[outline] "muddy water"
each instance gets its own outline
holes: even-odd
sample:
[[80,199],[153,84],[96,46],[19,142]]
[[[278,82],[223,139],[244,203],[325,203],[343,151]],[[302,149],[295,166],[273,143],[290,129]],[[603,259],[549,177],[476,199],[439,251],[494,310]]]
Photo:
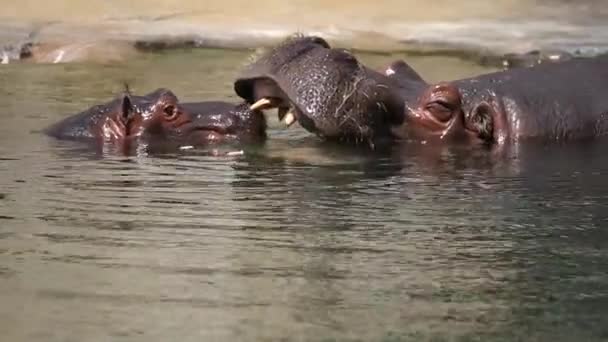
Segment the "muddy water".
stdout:
[[[66,115],[106,99],[119,91],[124,80],[139,92],[162,86],[171,88],[184,99],[232,99],[231,82],[237,65],[247,59],[245,53],[215,50],[146,55],[125,64],[99,65],[75,64],[53,65],[14,64],[0,68],[0,103],[3,121],[0,130],[0,330],[5,341],[250,341],[254,340],[469,341],[605,341],[608,337],[608,236],[607,157],[602,145],[520,149],[507,158],[494,159],[484,151],[436,150],[429,147],[403,148],[376,154],[321,145],[300,128],[282,129],[273,119],[268,144],[245,149],[244,156],[212,157],[200,150],[178,154],[119,156],[109,152],[102,156],[76,144],[53,141],[37,131]],[[438,58],[407,58],[427,78],[434,80],[472,75],[486,70],[457,60]],[[363,56],[366,62],[379,67],[398,56]]]

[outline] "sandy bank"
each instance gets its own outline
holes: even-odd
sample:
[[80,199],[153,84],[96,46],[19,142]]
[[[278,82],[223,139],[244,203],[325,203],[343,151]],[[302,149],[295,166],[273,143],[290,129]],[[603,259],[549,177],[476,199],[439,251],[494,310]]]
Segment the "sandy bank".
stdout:
[[248,48],[271,44],[289,34],[296,32],[320,34],[336,44],[364,50],[383,51],[433,49],[494,51],[498,54],[509,52],[523,52],[539,48],[572,50],[577,49],[605,49],[608,45],[608,30],[604,24],[607,11],[602,4],[595,1],[580,1],[574,4],[556,0],[539,1],[532,4],[524,0],[499,0],[492,2],[474,0],[455,3],[447,0],[432,1],[408,0],[365,1],[361,0],[341,1],[302,0],[290,1],[269,0],[256,2],[239,0],[214,1],[136,0],[127,2],[114,0],[59,0],[44,2],[33,0],[24,0],[6,5],[1,12],[0,43],[12,42],[25,39],[29,33],[35,32],[34,38],[39,41],[71,41],[118,40],[139,41],[142,47],[156,47],[150,42],[161,42],[157,47],[185,45],[195,46]]

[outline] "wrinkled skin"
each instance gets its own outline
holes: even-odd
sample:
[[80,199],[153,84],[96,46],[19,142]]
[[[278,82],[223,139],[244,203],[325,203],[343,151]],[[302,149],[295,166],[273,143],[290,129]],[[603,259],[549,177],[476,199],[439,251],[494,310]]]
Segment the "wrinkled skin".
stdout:
[[[312,37],[290,39],[261,56],[256,62],[249,66],[235,82],[235,92],[251,104],[262,98],[270,98],[272,103],[266,107],[278,107],[280,120],[290,111],[302,127],[323,137],[357,141],[364,140],[373,135],[390,135],[390,126],[400,123],[390,116],[382,114],[390,110],[384,106],[397,106],[389,109],[393,112],[398,112],[402,104],[385,99],[379,106],[375,101],[370,101],[367,92],[359,89],[373,88],[380,78],[390,80],[393,87],[397,87],[398,83],[377,72],[364,68],[351,54],[344,50],[330,49],[328,44],[320,38]],[[383,96],[384,92],[376,94],[380,100]]]
[[[327,139],[374,145],[381,141],[409,140],[422,141],[477,143],[495,145],[501,145],[527,140],[557,141],[590,139],[608,134],[608,56],[545,64],[530,68],[522,68],[489,74],[467,79],[428,85],[406,62],[396,61],[380,73],[363,66],[349,51],[331,48],[323,39],[314,37],[297,37],[289,39],[260,57],[245,69],[235,83],[235,92],[249,103],[257,103],[256,108],[279,107],[279,113],[290,112],[305,129]],[[260,105],[259,99],[268,100]]]
[[126,93],[107,103],[94,106],[80,113],[65,119],[49,127],[45,132],[49,135],[60,139],[73,140],[84,140],[115,144],[120,146],[136,144],[142,142],[147,143],[201,146],[217,143],[236,142],[251,142],[263,140],[265,136],[266,123],[263,115],[260,111],[250,110],[247,104],[235,105],[223,102],[179,103],[178,98],[170,91],[163,88],[143,96],[137,96]]

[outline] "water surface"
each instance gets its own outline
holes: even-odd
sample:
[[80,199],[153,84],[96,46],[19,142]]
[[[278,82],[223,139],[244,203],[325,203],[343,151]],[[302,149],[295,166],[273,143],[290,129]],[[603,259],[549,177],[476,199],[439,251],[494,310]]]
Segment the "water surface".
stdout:
[[[243,156],[217,158],[199,150],[177,154],[120,156],[109,151],[102,155],[76,144],[55,141],[38,133],[44,126],[117,94],[126,80],[137,93],[163,86],[172,89],[182,99],[235,99],[231,89],[237,67],[247,60],[247,52],[206,50],[164,54],[149,54],[124,64],[9,65],[0,69],[0,103],[3,121],[0,131],[0,330],[7,341],[297,340],[426,341],[605,341],[608,337],[608,182],[608,159],[602,144],[518,148],[505,157],[496,157],[484,150],[407,146],[380,153],[323,145],[300,128],[282,129],[273,116],[266,145],[246,148]],[[406,58],[429,81],[469,76],[488,70],[453,58]],[[364,61],[378,67],[399,56],[366,55]]]

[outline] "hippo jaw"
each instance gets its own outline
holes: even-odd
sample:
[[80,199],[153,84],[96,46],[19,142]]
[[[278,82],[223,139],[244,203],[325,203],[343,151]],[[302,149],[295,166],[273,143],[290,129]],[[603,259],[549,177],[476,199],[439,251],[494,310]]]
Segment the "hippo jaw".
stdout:
[[246,85],[244,80],[237,81],[237,88],[242,90],[242,87],[249,86],[255,93],[254,98],[258,100],[249,107],[250,110],[262,110],[274,108],[278,108],[278,118],[288,127],[297,121],[297,117],[305,121],[304,125],[313,128],[315,123],[307,119],[307,117],[303,115],[301,109],[295,104],[291,100],[285,92],[284,93],[273,79],[262,78],[251,79],[252,84]]
[[[258,110],[250,110],[248,104],[241,104],[236,106],[226,103],[216,103],[221,106],[215,110],[209,110],[209,103],[193,103],[184,105],[186,109],[192,108],[192,117],[191,121],[176,130],[175,138],[193,145],[203,145],[219,143],[240,142],[253,142],[263,140],[266,136],[266,123],[265,118],[262,112]],[[199,110],[195,110],[198,106]]]
[[276,108],[279,120],[288,127],[292,126],[295,122],[299,122],[301,126],[310,131],[323,135],[321,132],[331,136],[334,130],[326,126],[324,130],[320,130],[316,125],[315,120],[305,113],[302,106],[298,104],[283,91],[273,79],[261,77],[248,80],[241,80],[237,81],[237,89],[244,89],[241,87],[251,87],[255,93],[254,97],[248,97],[250,105],[248,110],[258,111]]
[[361,65],[354,56],[345,50],[333,49],[321,38],[296,36],[287,40],[264,54],[246,68],[234,84],[235,92],[255,109],[279,108],[279,118],[289,125],[296,121],[305,129],[327,139],[363,143],[373,143],[377,138],[390,137],[390,125],[398,123],[403,119],[403,100],[392,91],[397,87],[393,80]]

